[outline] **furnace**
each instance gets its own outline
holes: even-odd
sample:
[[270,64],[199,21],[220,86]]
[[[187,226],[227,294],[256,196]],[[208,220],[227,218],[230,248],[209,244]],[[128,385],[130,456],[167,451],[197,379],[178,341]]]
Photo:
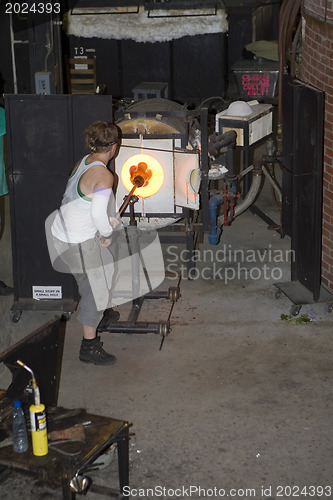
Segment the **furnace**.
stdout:
[[[132,172],[146,164],[146,169],[151,175],[142,186],[137,186],[135,193],[138,199],[135,205],[135,214],[139,227],[159,228],[173,223],[183,217],[185,209],[198,210],[200,205],[200,151],[194,148],[189,139],[186,109],[176,103],[163,99],[150,99],[135,103],[126,110],[117,122],[122,131],[122,142],[119,154],[115,160],[115,172],[118,178],[116,198],[117,209],[119,210],[125,197],[133,188]],[[123,216],[124,221],[130,216],[128,207]]]

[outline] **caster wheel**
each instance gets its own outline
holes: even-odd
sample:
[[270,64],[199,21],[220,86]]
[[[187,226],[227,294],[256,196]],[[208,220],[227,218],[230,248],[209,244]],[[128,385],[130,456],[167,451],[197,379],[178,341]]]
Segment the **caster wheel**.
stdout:
[[277,289],[275,293],[275,298],[278,299],[281,297],[282,293],[283,292],[279,289]]
[[170,287],[169,290],[169,300],[173,302],[177,302],[180,297],[180,291],[178,287]]
[[159,333],[163,338],[167,336],[169,334],[170,330],[170,326],[169,322],[165,323],[160,323],[159,326]]
[[170,326],[169,322],[165,322],[167,323],[159,323],[159,332],[158,332],[161,336],[161,340],[159,350],[162,350],[165,338],[166,338],[170,331]]
[[22,313],[22,311],[14,311],[11,315],[11,321],[14,323],[18,323],[21,317]]
[[331,302],[329,303],[327,303],[326,308],[327,312],[331,313],[333,309],[333,303]]
[[290,312],[292,316],[297,316],[299,313],[301,309],[301,306],[297,305],[291,307]]
[[62,319],[63,320],[67,322],[67,320],[68,322],[72,314],[71,312],[66,312],[64,313],[63,313],[61,317]]

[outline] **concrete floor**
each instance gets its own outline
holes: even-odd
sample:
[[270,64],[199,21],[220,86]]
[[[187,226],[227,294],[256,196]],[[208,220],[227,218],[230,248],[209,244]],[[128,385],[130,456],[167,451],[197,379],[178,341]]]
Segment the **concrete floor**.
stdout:
[[[126,420],[133,423],[130,445],[130,483],[133,498],[220,498],[224,495],[236,498],[277,499],[298,496],[302,498],[331,498],[333,438],[332,423],[333,398],[332,341],[332,317],[322,303],[304,306],[301,313],[313,315],[315,321],[304,324],[292,324],[280,319],[281,314],[289,314],[291,303],[286,296],[276,299],[274,282],[290,280],[290,263],[288,259],[290,239],[268,229],[266,223],[248,210],[226,229],[218,246],[213,248],[205,241],[200,247],[201,260],[195,280],[181,279],[181,298],[175,305],[171,320],[172,330],[160,351],[160,336],[154,335],[103,334],[104,347],[118,357],[117,365],[109,367],[86,366],[77,359],[82,334],[75,312],[67,324],[58,404],[67,407],[84,407],[91,412]],[[24,312],[20,321],[14,325],[10,320],[11,297],[0,297],[2,351],[53,317],[53,312]],[[0,499],[62,499],[61,491],[50,489],[30,478],[16,474],[4,479],[0,489]],[[12,284],[8,208],[5,229],[1,242],[0,278]],[[140,319],[165,320],[170,306],[167,300],[145,302]],[[270,190],[266,182],[256,204],[267,215],[279,223],[279,212],[270,195]],[[105,485],[112,481],[116,484],[116,460],[108,468],[90,475],[95,481]],[[0,369],[1,384],[7,385],[8,373],[3,365]],[[176,258],[165,247],[166,269]],[[88,491],[87,499],[108,498]],[[230,250],[231,261],[225,262],[222,254]],[[180,247],[177,263],[184,264]],[[126,305],[118,309],[126,319]],[[255,257],[250,263],[249,254],[255,249]],[[211,263],[211,250],[218,260]],[[165,286],[175,286],[175,281],[169,280]],[[241,248],[244,256],[234,253]]]

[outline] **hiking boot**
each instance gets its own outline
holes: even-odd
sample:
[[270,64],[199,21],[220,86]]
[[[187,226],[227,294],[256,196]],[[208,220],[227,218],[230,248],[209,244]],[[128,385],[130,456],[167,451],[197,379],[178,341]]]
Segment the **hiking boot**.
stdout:
[[87,363],[92,363],[98,365],[111,365],[115,363],[117,359],[113,355],[106,352],[103,348],[103,344],[101,341],[99,335],[93,339],[82,339],[81,348],[80,347],[79,357],[80,361]]
[[102,319],[97,327],[97,332],[103,332],[108,331],[108,327],[119,320],[120,314],[119,312],[112,309],[113,308],[109,308],[104,311],[103,317]]

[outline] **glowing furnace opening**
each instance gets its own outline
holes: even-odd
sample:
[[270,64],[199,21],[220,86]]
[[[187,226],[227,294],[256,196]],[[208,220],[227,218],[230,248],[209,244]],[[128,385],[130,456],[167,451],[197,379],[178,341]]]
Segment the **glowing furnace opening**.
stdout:
[[143,154],[139,154],[131,157],[122,165],[121,175],[122,183],[128,191],[131,191],[133,187],[133,173],[136,169],[140,169],[139,164],[146,164],[146,171],[150,171],[151,175],[144,183],[141,187],[137,187],[134,194],[145,199],[157,193],[162,186],[164,181],[164,173],[161,164],[152,156]]

